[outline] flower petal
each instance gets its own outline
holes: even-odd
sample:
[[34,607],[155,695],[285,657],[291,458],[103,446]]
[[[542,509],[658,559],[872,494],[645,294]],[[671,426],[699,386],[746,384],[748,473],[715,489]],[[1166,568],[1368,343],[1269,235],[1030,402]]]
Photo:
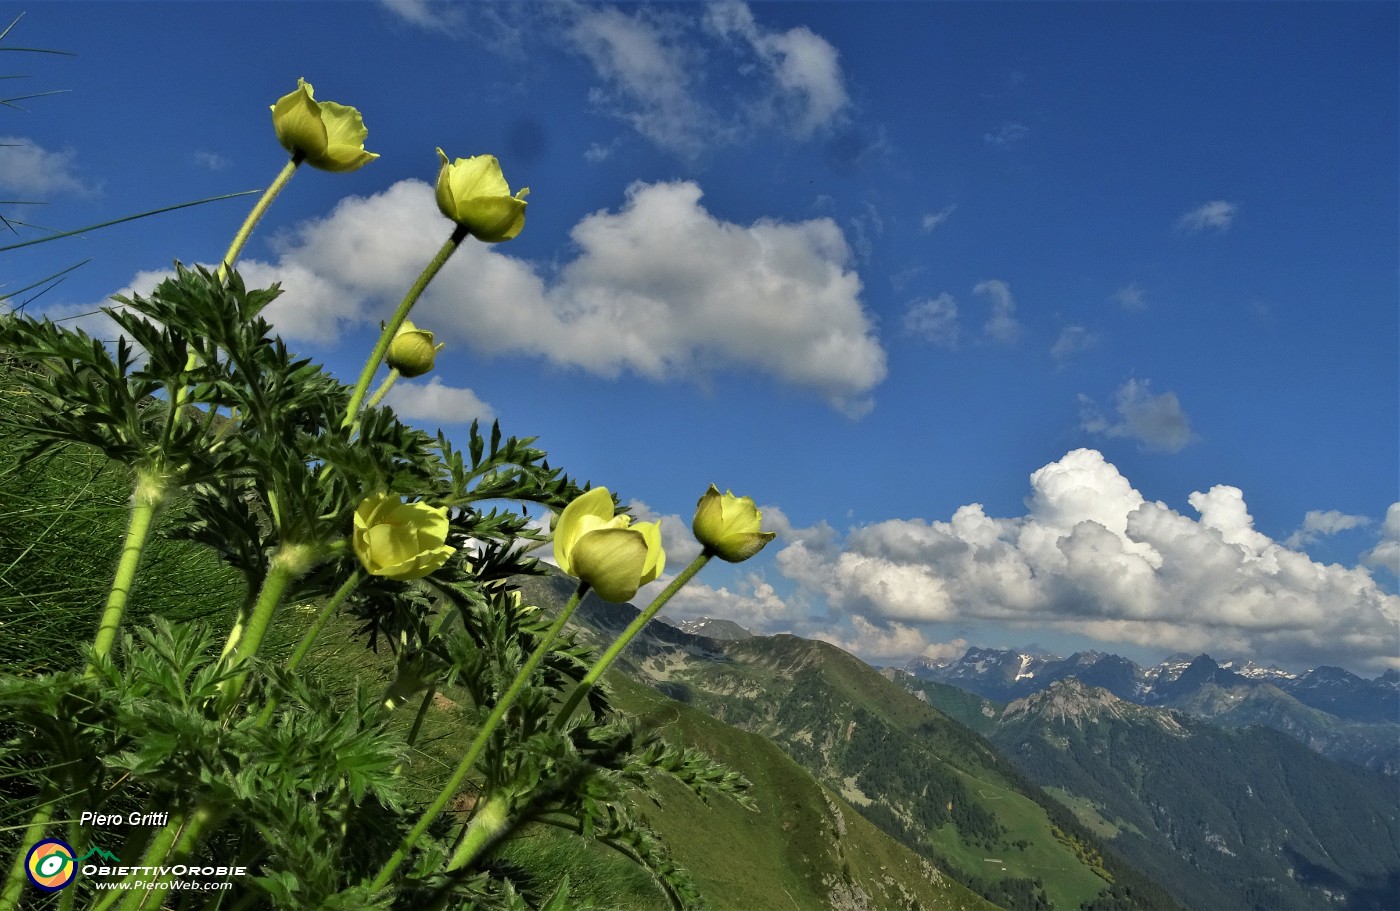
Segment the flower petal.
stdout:
[[578,540],[573,553],[574,574],[593,588],[602,599],[612,602],[626,602],[632,598],[642,583],[643,570],[648,560],[650,548],[643,533],[634,528],[605,528],[593,531]]
[[308,158],[324,154],[328,144],[328,134],[321,115],[321,106],[314,100],[312,86],[303,79],[299,79],[297,89],[279,99],[272,107],[274,130],[280,143],[286,150],[294,155],[299,153]]
[[326,149],[320,156],[308,155],[308,163],[320,169],[335,172],[347,172],[356,170],[378,157],[378,154],[365,151],[363,146],[368,132],[360,112],[353,107],[327,101],[319,103],[322,122],[326,137]]
[[[614,518],[613,497],[606,487],[597,487],[577,497],[564,508],[555,524],[554,533],[554,554],[556,562],[565,573],[577,576],[573,564],[572,551],[581,535]],[[582,521],[586,517],[591,517],[599,521],[585,525]]]

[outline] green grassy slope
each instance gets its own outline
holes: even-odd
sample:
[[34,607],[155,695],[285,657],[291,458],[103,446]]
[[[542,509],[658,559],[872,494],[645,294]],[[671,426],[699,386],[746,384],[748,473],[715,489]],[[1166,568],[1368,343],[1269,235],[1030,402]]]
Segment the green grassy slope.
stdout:
[[[666,694],[697,707],[730,724],[766,736],[884,830],[1004,907],[1073,909],[1109,900],[1110,882],[1131,883],[1136,907],[1173,907],[1167,895],[1121,861],[1104,854],[1095,836],[1062,806],[1027,781],[980,737],[890,682],[861,661],[829,645],[789,636],[759,637],[739,642],[713,643],[657,629],[657,635],[628,651],[628,669]],[[581,612],[585,621],[605,630],[617,627],[627,613],[624,607]]]
[[994,907],[937,871],[930,863],[888,837],[827,790],[767,739],[731,727],[619,675],[610,684],[620,707],[739,770],[753,782],[757,813],[720,800],[707,807],[677,785],[664,787],[667,803],[650,816],[678,856],[684,859],[715,909],[930,909],[978,909]]

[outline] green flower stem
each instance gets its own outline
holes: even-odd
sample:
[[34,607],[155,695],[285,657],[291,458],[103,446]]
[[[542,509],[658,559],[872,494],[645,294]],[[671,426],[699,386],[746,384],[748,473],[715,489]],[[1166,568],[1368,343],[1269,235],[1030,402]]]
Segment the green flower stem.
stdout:
[[[90,827],[81,826],[78,818],[74,818],[69,821],[67,840],[68,845],[86,844],[91,842],[90,834]],[[64,889],[61,895],[58,911],[72,911],[75,901],[76,889]]]
[[283,544],[273,558],[257,601],[239,638],[227,655],[228,669],[236,672],[221,684],[220,711],[229,711],[240,696],[246,681],[246,673],[240,667],[247,659],[257,654],[266,631],[288,584],[307,570],[315,561],[315,549],[307,545]]
[[468,827],[447,865],[446,870],[450,872],[460,869],[473,859],[511,825],[508,806],[503,797],[494,795],[481,802]]
[[460,225],[455,227],[451,235],[411,287],[383,331],[364,367],[350,400],[342,426],[348,428],[354,423],[374,376],[387,353],[388,347],[412,308],[428,285],[467,236],[467,230]]
[[166,495],[165,481],[159,472],[146,469],[138,469],[127,528],[118,565],[94,642],[94,654],[85,671],[85,677],[91,678],[97,674],[96,662],[109,654],[117,636],[133,584],[137,568],[153,522],[156,511]]
[[586,594],[589,587],[587,583],[580,582],[575,592],[549,628],[540,643],[516,676],[510,687],[495,706],[450,778],[410,832],[406,835],[371,885],[371,890],[377,892],[385,887],[418,841],[457,793],[489,741],[492,734],[523,689],[528,680],[553,645],[568,619]]
[[[289,161],[261,196],[236,233],[218,268],[216,276],[221,285],[225,280],[254,229],[272,203],[293,176],[305,156],[298,152]],[[172,397],[172,409],[177,423],[182,419],[184,407],[189,396],[188,386],[181,386]],[[185,371],[191,371],[198,363],[198,356],[191,350],[187,356]]]
[[[323,606],[315,621],[288,660],[285,667],[288,672],[294,672],[308,653],[329,619],[362,579],[362,573],[357,568]],[[257,726],[261,727],[267,724],[278,704],[275,699],[270,699],[258,718]]]
[[[169,858],[186,855],[203,836],[206,830],[221,819],[223,814],[204,803],[191,812],[183,813],[171,821],[156,835],[141,862],[140,866],[160,866]],[[140,911],[159,890],[147,889],[129,889],[125,890],[113,890],[117,896],[123,898],[119,911]],[[103,904],[93,910],[100,911],[109,905]]]
[[234,237],[221,262],[217,275],[221,283],[233,266],[254,229],[272,203],[293,176],[305,156],[301,153],[297,153],[291,158],[257,202]]
[[48,783],[41,794],[41,803],[31,819],[20,841],[20,847],[5,881],[3,891],[0,891],[0,911],[15,911],[26,888],[27,877],[25,873],[26,857],[29,847],[44,837],[44,833],[53,817],[58,798],[53,785]]
[[[434,698],[438,691],[436,686],[430,686],[425,692],[414,720],[406,737],[406,745],[411,747],[415,744],[428,710]],[[396,773],[402,766],[396,767]]]
[[667,586],[645,610],[641,612],[605,652],[577,686],[556,716],[552,724],[556,730],[562,729],[584,698],[611,664],[640,631],[689,580],[705,566],[714,555],[713,551],[707,547],[679,574]]
[[[167,856],[187,818],[187,813],[180,813],[154,836],[141,860],[137,866],[158,866]],[[104,911],[116,905],[124,899],[123,909],[133,907],[132,901],[140,899],[146,889],[112,889],[93,907],[92,911]],[[132,873],[125,881],[134,882],[138,874]]]
[[231,627],[220,655],[220,662],[227,660],[241,638],[243,630],[247,623],[257,599],[258,592],[251,585]]
[[401,376],[400,371],[395,367],[371,396],[366,404],[365,408],[373,408],[377,406]]
[[334,612],[353,591],[363,577],[362,572],[357,568],[325,604],[312,627],[303,638],[287,662],[286,671],[291,672],[296,670],[309,652],[315,641]]

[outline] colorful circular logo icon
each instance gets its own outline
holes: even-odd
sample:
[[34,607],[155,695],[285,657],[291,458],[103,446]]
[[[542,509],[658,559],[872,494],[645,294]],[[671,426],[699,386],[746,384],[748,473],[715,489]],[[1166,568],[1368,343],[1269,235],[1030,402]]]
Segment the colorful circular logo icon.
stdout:
[[45,839],[35,844],[29,851],[26,858],[26,872],[31,884],[42,890],[52,892],[62,889],[72,881],[76,872],[75,854],[69,845],[59,839]]

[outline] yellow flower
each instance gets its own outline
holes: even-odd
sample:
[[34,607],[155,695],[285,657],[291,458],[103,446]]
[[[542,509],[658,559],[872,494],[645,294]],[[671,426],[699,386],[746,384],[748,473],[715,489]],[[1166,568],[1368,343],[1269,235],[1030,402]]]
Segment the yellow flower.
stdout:
[[481,241],[491,243],[509,240],[517,236],[524,226],[528,188],[523,188],[512,196],[497,159],[489,154],[451,161],[439,147],[438,152],[442,162],[436,186],[436,199],[441,212]]
[[756,554],[776,536],[774,532],[761,532],[761,514],[751,497],[736,497],[727,490],[722,496],[713,484],[698,502],[692,526],[693,533],[699,542],[725,561],[737,563],[748,559]]
[[387,354],[387,360],[390,367],[399,371],[402,376],[412,378],[428,373],[433,369],[437,351],[441,350],[442,345],[434,346],[434,334],[430,331],[417,328],[411,321],[405,320],[401,325],[390,344]]
[[554,531],[554,555],[560,569],[590,585],[605,601],[620,602],[630,601],[640,587],[656,579],[664,568],[665,557],[658,523],[642,522],[633,525],[627,515],[614,515],[612,496],[605,487],[597,487],[576,498],[561,513]]
[[302,155],[307,164],[320,169],[335,172],[350,172],[358,169],[379,156],[365,151],[363,147],[367,134],[360,112],[354,108],[327,101],[317,102],[313,96],[313,87],[303,79],[298,79],[298,89],[279,99],[272,107],[273,125],[280,144],[294,155]]
[[456,549],[444,543],[449,529],[446,507],[430,507],[424,503],[403,503],[398,497],[379,493],[365,497],[355,512],[353,547],[360,561],[371,574],[404,581],[423,577],[438,569]]

